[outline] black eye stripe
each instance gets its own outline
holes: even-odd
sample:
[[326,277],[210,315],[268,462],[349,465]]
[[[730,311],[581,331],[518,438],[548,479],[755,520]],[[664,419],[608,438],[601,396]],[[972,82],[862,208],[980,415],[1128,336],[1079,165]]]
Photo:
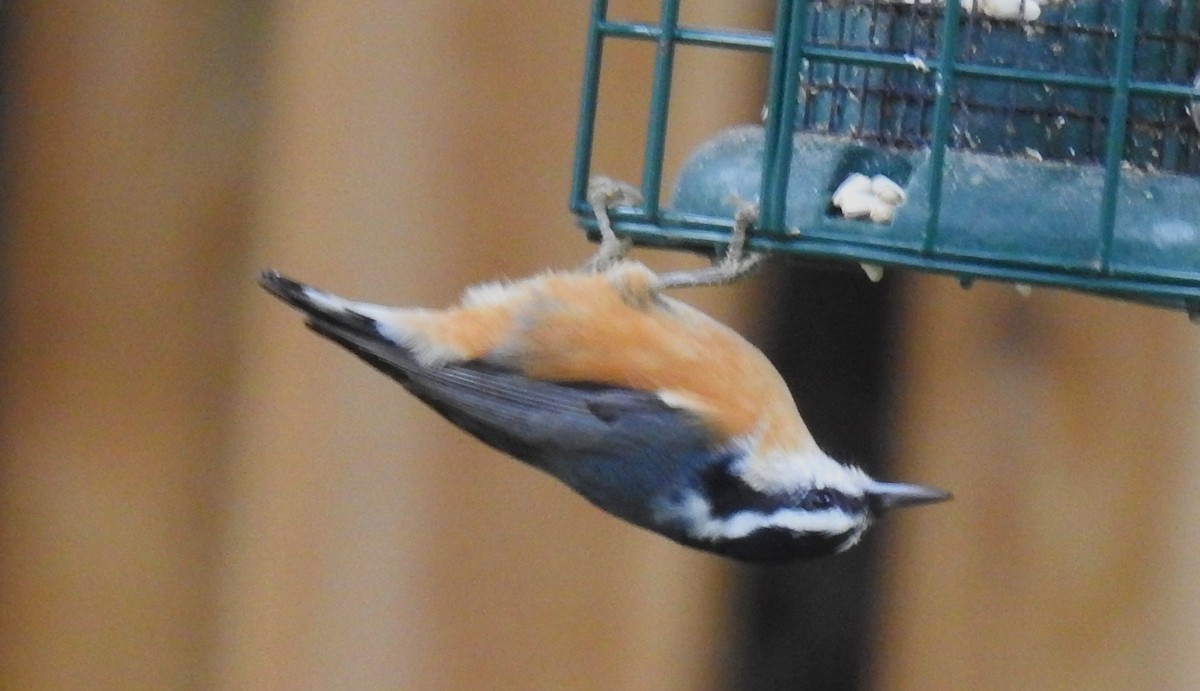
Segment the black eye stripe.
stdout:
[[794,493],[768,494],[753,489],[738,476],[730,472],[729,467],[733,459],[729,458],[726,462],[714,464],[701,475],[702,485],[711,507],[713,517],[727,517],[742,511],[753,511],[769,513],[782,508],[799,508],[810,511],[840,509],[848,513],[858,513],[864,511],[865,499],[861,497],[853,497],[833,488],[816,488]]
[[727,517],[741,511],[752,510],[764,512],[772,511],[780,506],[779,497],[765,494],[753,489],[739,477],[728,472],[730,458],[728,462],[714,464],[701,475],[702,485],[711,507],[711,512],[714,517]]
[[812,511],[832,509],[836,508],[848,512],[860,511],[864,504],[864,499],[857,497],[853,497],[833,488],[819,488],[806,491],[799,496],[791,497],[793,503],[803,509]]
[[831,491],[826,489],[814,489],[806,492],[799,496],[797,503],[800,508],[811,511],[822,510],[833,508],[836,504],[837,500]]

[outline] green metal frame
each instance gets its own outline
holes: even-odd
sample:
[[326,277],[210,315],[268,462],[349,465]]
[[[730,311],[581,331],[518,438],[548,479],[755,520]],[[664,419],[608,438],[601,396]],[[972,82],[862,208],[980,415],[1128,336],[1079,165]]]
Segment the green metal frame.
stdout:
[[[977,279],[1048,285],[1186,310],[1193,317],[1200,316],[1200,261],[1166,267],[1125,262],[1113,252],[1123,165],[1122,157],[1131,98],[1144,97],[1185,100],[1200,97],[1195,86],[1134,79],[1135,35],[1141,0],[1121,0],[1111,75],[1102,76],[1039,71],[968,62],[957,59],[961,6],[952,0],[944,5],[936,60],[915,62],[911,56],[827,46],[806,39],[813,0],[780,0],[777,4],[774,33],[694,28],[678,25],[680,0],[663,0],[658,24],[609,20],[606,0],[595,0],[591,10],[570,205],[581,226],[594,235],[596,228],[586,197],[597,111],[604,43],[613,39],[655,42],[656,48],[641,184],[645,202],[639,209],[622,208],[613,214],[614,228],[638,244],[717,252],[727,239],[732,220],[724,214],[675,209],[661,202],[660,191],[675,47],[681,44],[770,54],[771,60],[758,189],[761,216],[748,245],[757,250],[880,264],[954,275],[965,285]],[[1094,171],[1102,186],[1095,226],[1087,229],[1096,246],[1087,263],[1057,261],[1040,253],[1040,247],[966,250],[943,243],[947,159],[952,126],[951,95],[959,78],[982,78],[1039,87],[1045,85],[1105,93],[1109,102],[1102,168]],[[931,137],[927,149],[927,179],[922,187],[919,241],[863,232],[861,222],[818,216],[788,227],[789,181],[793,174],[800,75],[808,61],[928,73],[936,88]],[[1200,214],[1187,220],[1200,228]]]

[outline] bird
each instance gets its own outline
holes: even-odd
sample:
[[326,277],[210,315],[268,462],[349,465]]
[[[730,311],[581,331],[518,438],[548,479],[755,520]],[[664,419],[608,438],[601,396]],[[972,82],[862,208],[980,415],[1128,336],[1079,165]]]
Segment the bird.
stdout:
[[[605,512],[686,546],[747,562],[784,562],[839,553],[856,544],[873,521],[889,509],[946,500],[949,493],[922,485],[880,482],[856,467],[837,462],[822,451],[804,423],[786,383],[764,354],[731,328],[664,291],[670,286],[723,282],[754,267],[755,257],[729,256],[713,270],[660,275],[641,263],[625,258],[603,216],[604,257],[575,270],[546,271],[520,280],[486,283],[467,289],[458,303],[446,309],[400,308],[345,299],[269,270],[259,275],[261,287],[301,312],[309,329],[346,349],[397,382],[440,415],[485,444],[553,476]],[[742,214],[734,224],[743,233],[751,214]]]

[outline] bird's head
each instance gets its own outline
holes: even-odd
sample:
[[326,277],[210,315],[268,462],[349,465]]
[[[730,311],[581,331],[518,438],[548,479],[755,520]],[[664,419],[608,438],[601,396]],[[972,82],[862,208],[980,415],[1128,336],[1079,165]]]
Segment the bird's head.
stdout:
[[819,451],[767,459],[731,455],[707,467],[692,487],[660,506],[656,517],[673,528],[677,540],[691,546],[746,561],[779,562],[839,553],[856,544],[874,520],[890,509],[943,501],[952,497],[948,492],[922,485],[878,482],[856,467],[841,465]]

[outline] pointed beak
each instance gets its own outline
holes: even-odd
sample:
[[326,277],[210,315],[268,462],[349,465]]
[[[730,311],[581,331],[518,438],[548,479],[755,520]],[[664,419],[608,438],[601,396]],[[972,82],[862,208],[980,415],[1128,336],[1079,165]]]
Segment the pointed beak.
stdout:
[[877,513],[892,509],[944,501],[952,498],[951,493],[935,488],[913,484],[874,482],[867,489],[872,509]]

